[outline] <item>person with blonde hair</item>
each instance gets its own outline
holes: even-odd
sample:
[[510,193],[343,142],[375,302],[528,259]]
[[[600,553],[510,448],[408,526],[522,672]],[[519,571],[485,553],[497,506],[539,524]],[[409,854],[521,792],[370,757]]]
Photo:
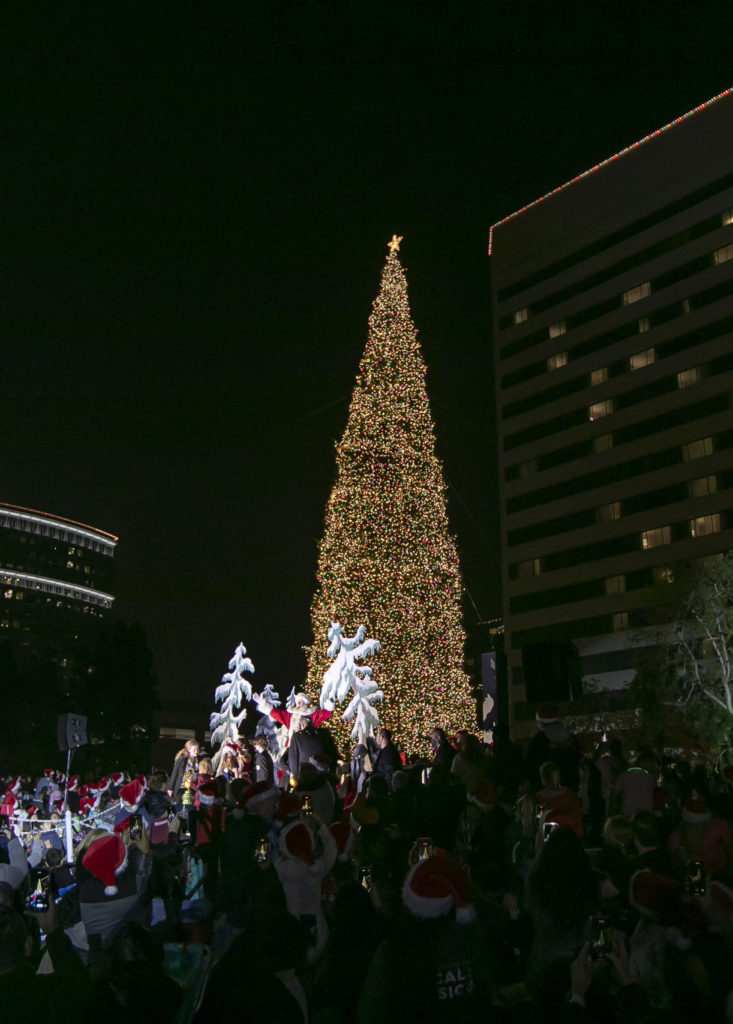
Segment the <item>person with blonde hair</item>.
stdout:
[[195,781],[198,774],[199,743],[194,739],[189,739],[185,743],[183,748],[177,753],[172,771],[167,784],[168,793],[175,805],[177,810],[182,810],[184,806],[192,805],[195,788]]

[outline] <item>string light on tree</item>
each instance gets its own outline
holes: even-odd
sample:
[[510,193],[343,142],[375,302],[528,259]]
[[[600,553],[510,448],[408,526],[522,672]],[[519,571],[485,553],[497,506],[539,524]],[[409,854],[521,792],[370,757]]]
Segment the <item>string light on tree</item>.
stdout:
[[[425,382],[426,370],[409,308],[406,279],[398,255],[402,237],[393,235],[370,319],[366,346],[360,363],[344,435],[336,447],[336,480],[326,507],[324,534],[319,547],[317,585],[311,608],[314,643],[307,649],[309,688],[318,690],[329,664],[324,639],[332,622],[340,621],[348,632],[363,624],[368,635],[379,637],[381,648],[371,659],[375,679],[385,696],[379,718],[410,751],[426,751],[429,729],[438,724],[450,730],[475,727],[475,709],[463,663],[465,637],[461,620],[461,580],[456,548],[448,527],[442,466],[435,453],[435,439]],[[336,730],[342,747],[348,745],[348,731],[342,726]]]

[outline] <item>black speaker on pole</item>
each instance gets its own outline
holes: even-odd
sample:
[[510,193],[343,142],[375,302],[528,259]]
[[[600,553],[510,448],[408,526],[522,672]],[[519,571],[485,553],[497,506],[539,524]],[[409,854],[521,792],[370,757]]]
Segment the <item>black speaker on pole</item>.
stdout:
[[70,713],[59,716],[57,726],[57,739],[59,750],[63,751],[77,748],[87,743],[87,717],[82,715]]

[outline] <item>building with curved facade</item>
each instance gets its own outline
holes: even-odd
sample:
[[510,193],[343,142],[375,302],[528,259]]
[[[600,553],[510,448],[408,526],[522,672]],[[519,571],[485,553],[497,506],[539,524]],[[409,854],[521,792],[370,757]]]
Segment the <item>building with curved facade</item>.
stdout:
[[76,643],[81,642],[93,632],[96,625],[109,614],[113,604],[114,554],[118,538],[108,532],[59,516],[0,502],[0,641],[9,640],[15,648],[20,647],[35,653],[46,651],[67,657]]

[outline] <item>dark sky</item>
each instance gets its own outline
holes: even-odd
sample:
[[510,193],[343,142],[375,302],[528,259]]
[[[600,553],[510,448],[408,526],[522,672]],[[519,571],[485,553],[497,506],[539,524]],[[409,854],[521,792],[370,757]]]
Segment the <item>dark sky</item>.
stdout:
[[118,534],[116,611],[144,626],[156,656],[161,691],[208,701],[240,639],[256,665],[255,683],[273,682],[283,692],[302,680],[318,539],[335,468],[333,444],[341,435],[389,237],[401,233],[413,315],[428,367],[428,385],[465,579],[481,617],[500,614],[487,242],[489,224],[732,84],[730,7],[724,3],[480,2],[249,2],[23,2],[1,13],[0,112],[2,116],[0,356],[3,438],[0,454],[0,500],[72,517]]

